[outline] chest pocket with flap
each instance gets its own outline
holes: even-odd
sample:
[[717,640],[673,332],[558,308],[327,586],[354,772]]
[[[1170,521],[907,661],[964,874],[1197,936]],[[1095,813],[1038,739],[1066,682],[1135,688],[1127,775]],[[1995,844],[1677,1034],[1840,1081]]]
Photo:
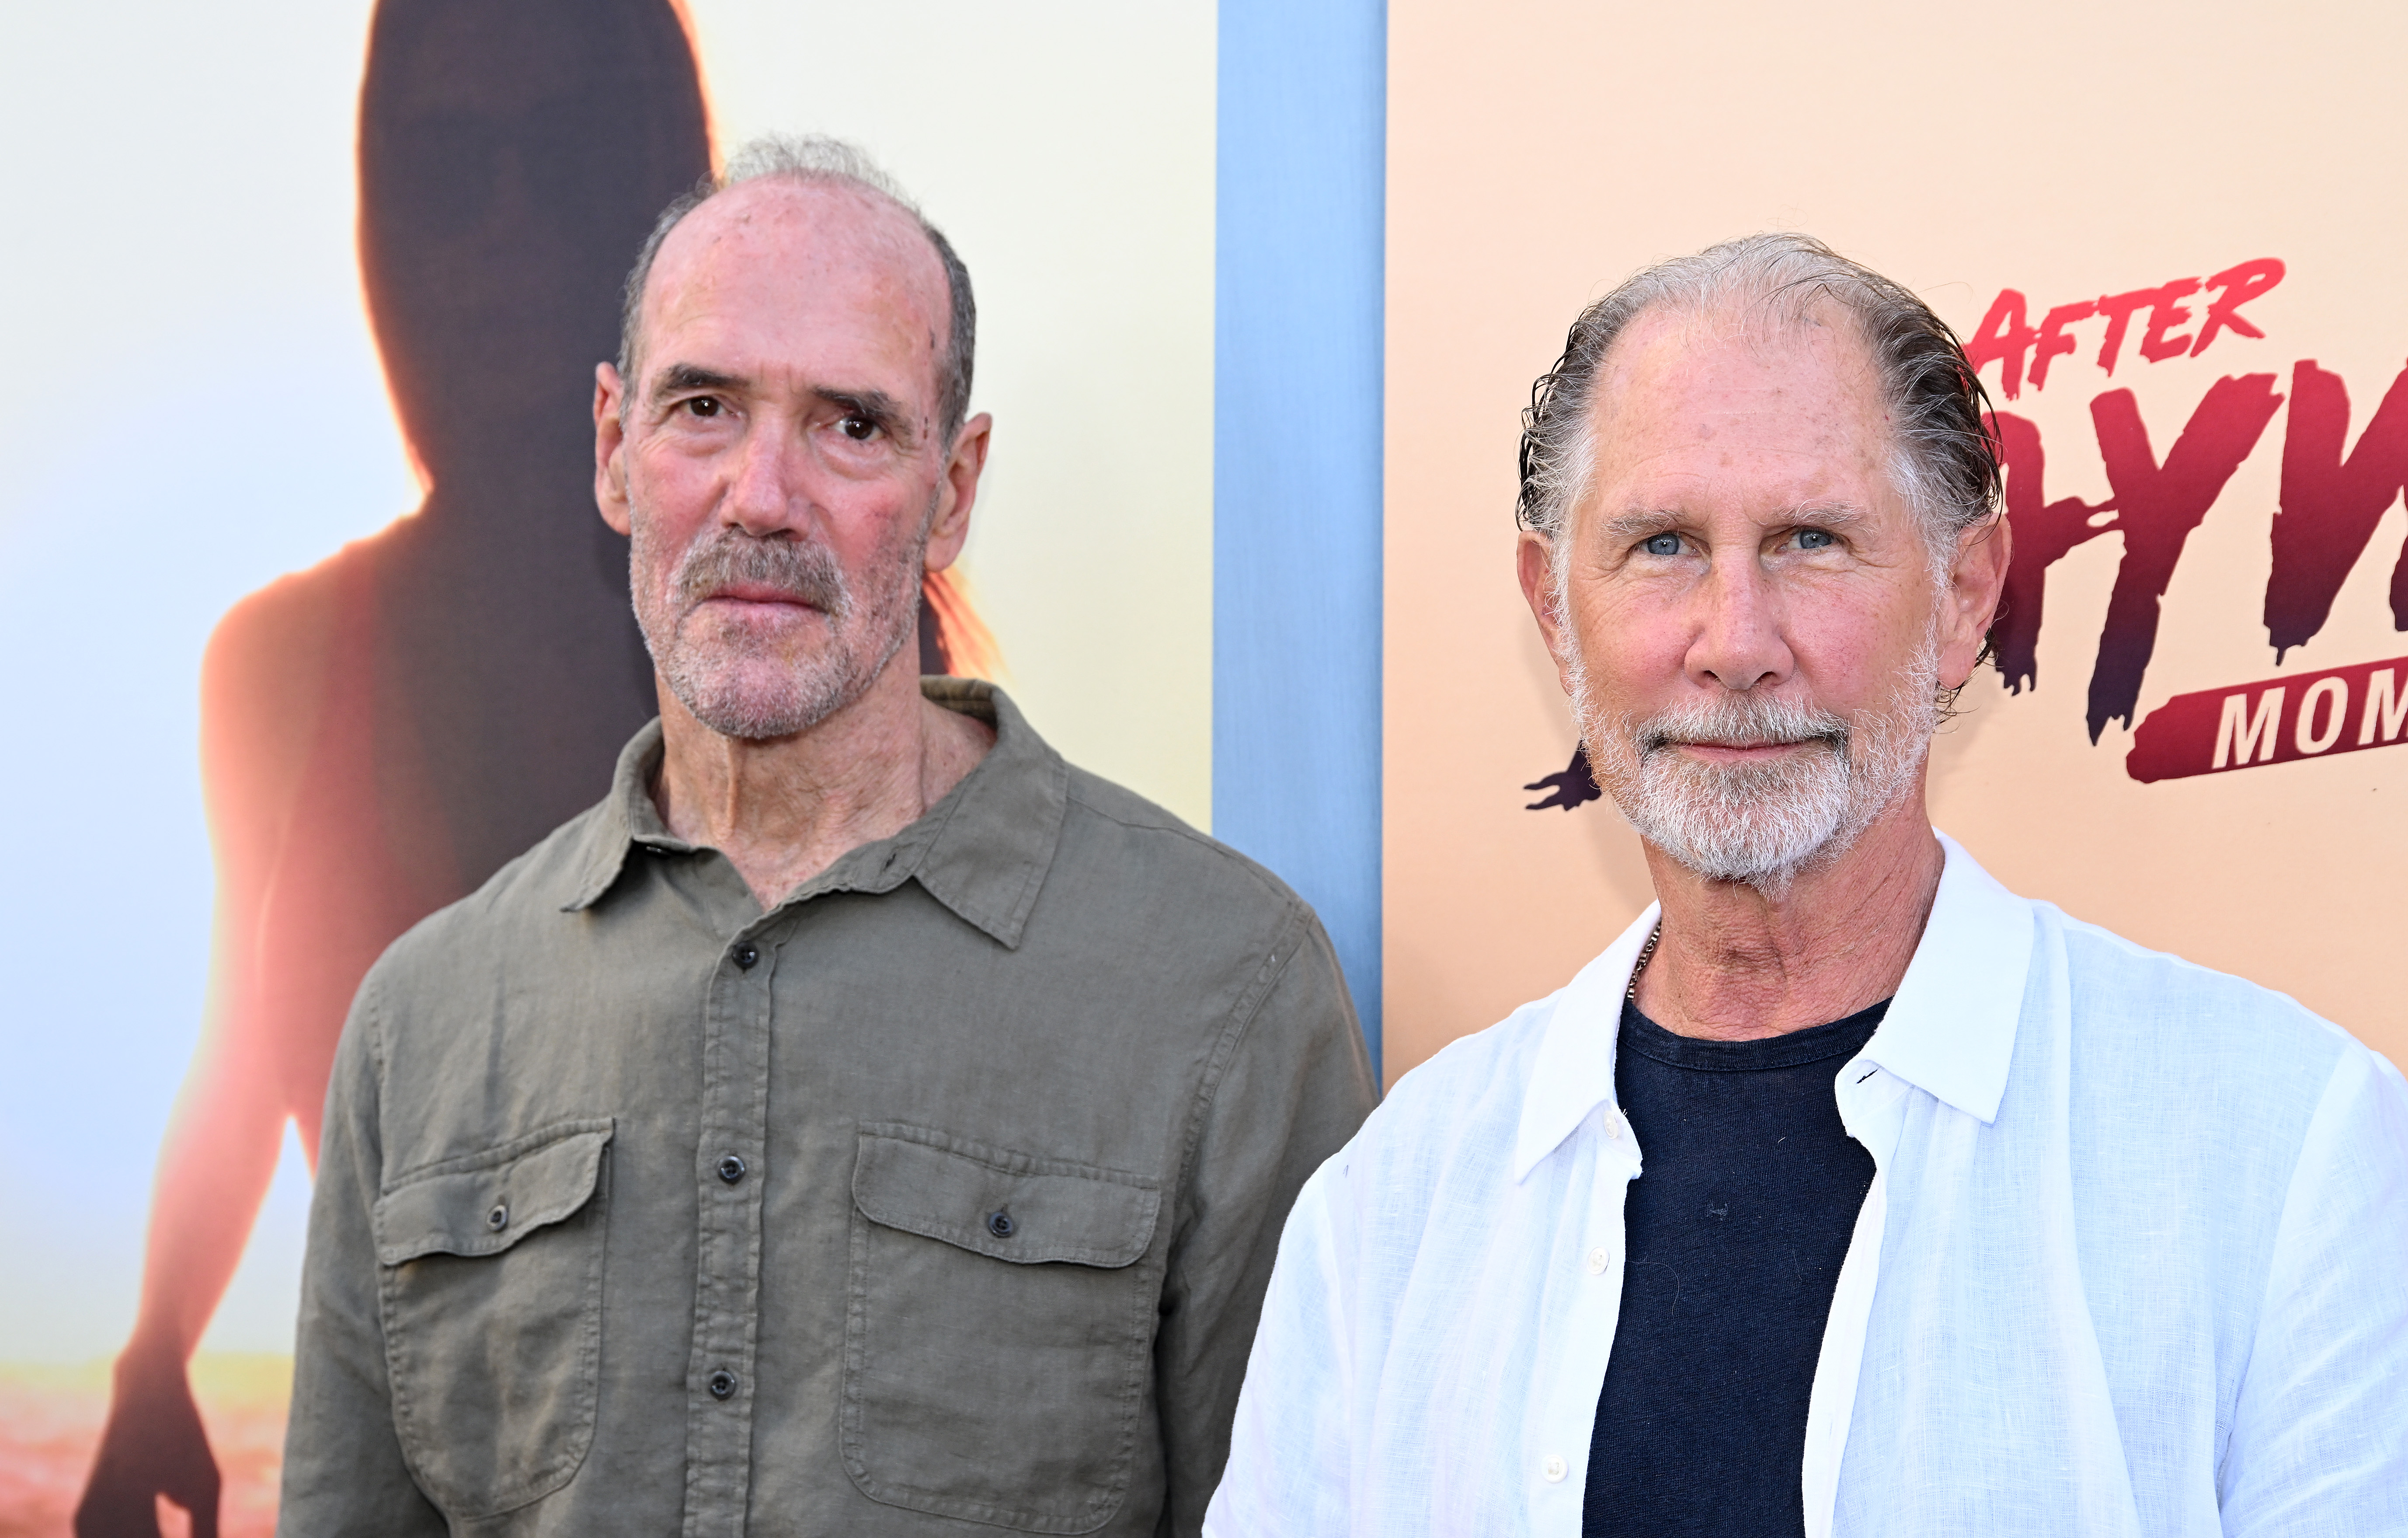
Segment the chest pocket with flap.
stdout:
[[1119,1509],[1130,1484],[1142,1398],[1147,1387],[1162,1266],[1153,1248],[1161,1188],[1140,1176],[1072,1161],[1040,1158],[896,1123],[861,1128],[853,1188],[852,1258],[841,1434],[846,1469],[864,1494],[887,1504],[1036,1532],[1071,1534],[1096,1530]]
[[388,1366],[400,1445],[423,1488],[455,1520],[486,1516],[524,1505],[566,1485],[581,1462],[593,1437],[597,1383],[610,1119],[557,1122],[492,1149],[449,1159],[405,1175],[377,1200],[373,1212]]

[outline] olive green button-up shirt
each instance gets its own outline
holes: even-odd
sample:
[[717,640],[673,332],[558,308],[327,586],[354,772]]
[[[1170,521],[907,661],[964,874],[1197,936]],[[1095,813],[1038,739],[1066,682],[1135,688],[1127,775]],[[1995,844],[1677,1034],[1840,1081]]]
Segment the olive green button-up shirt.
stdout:
[[310,1223],[280,1531],[289,1535],[440,1532],[660,1535],[1195,1532],[1214,1483],[1283,1220],[1304,1178],[1355,1130],[1375,1094],[1339,967],[1313,913],[1269,873],[1127,792],[1066,765],[990,685],[929,679],[929,697],[995,726],[992,751],[946,798],[899,835],[855,849],[765,913],[724,857],[669,836],[649,794],[661,752],[657,724],[628,745],[609,798],[394,944],[364,983],[335,1061]]

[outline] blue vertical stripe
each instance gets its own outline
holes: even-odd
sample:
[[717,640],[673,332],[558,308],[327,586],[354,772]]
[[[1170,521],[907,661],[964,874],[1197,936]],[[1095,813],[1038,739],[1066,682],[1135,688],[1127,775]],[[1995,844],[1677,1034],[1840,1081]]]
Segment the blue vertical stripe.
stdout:
[[1346,971],[1376,1066],[1381,1047],[1383,468],[1386,32],[1384,0],[1317,0],[1310,5],[1226,0],[1219,6],[1215,343],[1212,788],[1214,835],[1275,870],[1320,912]]

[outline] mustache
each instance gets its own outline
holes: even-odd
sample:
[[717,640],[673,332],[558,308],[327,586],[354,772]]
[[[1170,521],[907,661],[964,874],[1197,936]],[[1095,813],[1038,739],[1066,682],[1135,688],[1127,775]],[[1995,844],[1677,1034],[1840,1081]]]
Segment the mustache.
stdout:
[[832,553],[818,543],[790,539],[765,539],[731,529],[691,548],[681,561],[671,584],[680,612],[687,611],[722,590],[738,585],[766,588],[840,620],[850,615],[853,599]]
[[1672,745],[1742,746],[1818,742],[1844,757],[1850,741],[1850,725],[1844,717],[1798,702],[1770,697],[1733,694],[1718,698],[1698,699],[1673,706],[1633,725],[1630,737],[1641,758]]

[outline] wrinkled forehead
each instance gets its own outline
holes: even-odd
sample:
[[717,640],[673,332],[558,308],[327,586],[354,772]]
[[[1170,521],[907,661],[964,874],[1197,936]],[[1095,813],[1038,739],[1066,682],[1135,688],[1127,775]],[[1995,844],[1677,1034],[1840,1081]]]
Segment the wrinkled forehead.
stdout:
[[670,231],[655,258],[640,307],[639,351],[649,359],[658,339],[698,323],[726,323],[738,316],[762,328],[796,321],[833,322],[891,333],[894,343],[935,359],[948,343],[950,299],[943,266],[915,217],[884,197],[851,183],[771,177],[742,183],[704,202]]
[[1592,407],[1601,426],[1617,413],[1656,397],[1749,385],[1802,405],[1822,403],[1836,393],[1853,403],[1881,400],[1880,371],[1855,315],[1828,298],[1749,295],[1698,303],[1661,302],[1631,319],[1600,364]]
[[1599,367],[1590,409],[1591,476],[1610,478],[1651,465],[1744,467],[1752,461],[1774,471],[1804,455],[1869,474],[1888,458],[1893,440],[1877,367],[1854,318],[1837,305],[1798,307],[1730,304],[1702,307],[1664,304],[1642,312],[1624,329]]

